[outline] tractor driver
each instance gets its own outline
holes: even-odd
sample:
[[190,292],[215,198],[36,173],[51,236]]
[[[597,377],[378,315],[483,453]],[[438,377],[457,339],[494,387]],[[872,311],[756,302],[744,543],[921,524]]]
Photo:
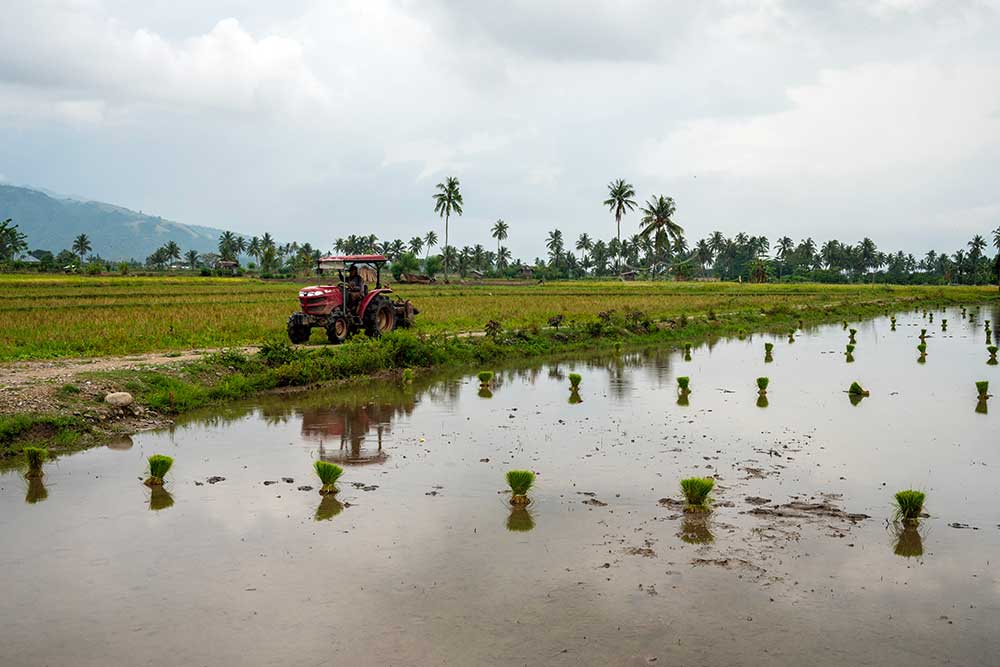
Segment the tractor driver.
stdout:
[[349,268],[347,280],[348,293],[348,297],[351,302],[357,303],[360,299],[363,293],[364,287],[364,281],[360,275],[357,266],[352,264]]

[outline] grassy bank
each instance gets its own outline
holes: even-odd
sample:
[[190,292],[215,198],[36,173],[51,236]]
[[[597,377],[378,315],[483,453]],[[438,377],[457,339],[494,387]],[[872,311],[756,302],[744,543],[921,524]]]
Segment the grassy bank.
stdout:
[[[0,284],[0,361],[105,356],[251,345],[283,333],[287,317],[297,309],[298,284],[233,278],[32,276],[1,275]],[[551,316],[562,315],[568,320],[593,317],[597,312],[638,310],[657,320],[719,312],[767,310],[776,307],[818,307],[847,302],[893,301],[915,299],[973,302],[995,297],[996,288],[862,285],[756,285],[729,283],[621,282],[570,281],[535,285],[400,285],[397,294],[413,300],[421,311],[414,331],[428,334],[482,329],[492,319],[511,329],[546,325]],[[324,331],[314,330],[312,344],[325,344]]]
[[[764,308],[754,306],[726,311],[713,311],[660,319],[637,309],[606,311],[586,317],[568,319],[559,327],[502,327],[481,338],[400,330],[375,341],[359,335],[343,345],[296,349],[279,336],[271,337],[255,355],[229,349],[169,370],[138,370],[81,374],[85,378],[132,393],[141,405],[162,415],[176,415],[202,406],[240,399],[256,393],[283,387],[300,387],[412,368],[418,369],[456,366],[475,368],[512,359],[536,357],[623,346],[680,346],[716,337],[771,331],[784,334],[791,329],[832,321],[859,319],[914,308],[970,302],[968,290],[938,290],[919,295],[895,295],[823,305],[793,305],[780,303]],[[0,455],[12,455],[28,444],[40,443],[62,449],[90,445],[106,432],[102,426],[73,417],[54,415],[14,415],[0,418]]]

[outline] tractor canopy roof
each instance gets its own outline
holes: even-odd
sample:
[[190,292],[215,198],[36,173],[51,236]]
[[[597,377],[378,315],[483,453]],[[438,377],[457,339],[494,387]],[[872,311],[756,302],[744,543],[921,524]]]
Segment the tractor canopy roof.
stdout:
[[343,269],[352,264],[374,264],[379,265],[387,262],[388,258],[383,255],[345,255],[341,256],[325,256],[320,258],[319,263],[320,268],[326,270],[334,270]]

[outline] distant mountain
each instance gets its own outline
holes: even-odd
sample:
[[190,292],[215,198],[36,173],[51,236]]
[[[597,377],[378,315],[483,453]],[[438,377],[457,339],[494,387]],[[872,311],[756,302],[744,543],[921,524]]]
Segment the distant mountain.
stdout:
[[178,223],[102,202],[84,200],[78,197],[67,197],[31,188],[0,185],[0,220],[10,218],[27,237],[29,250],[44,249],[57,253],[61,250],[70,248],[75,237],[82,233],[88,236],[95,254],[109,260],[143,260],[168,241],[174,240],[184,252],[194,249],[200,253],[217,251],[220,229]]

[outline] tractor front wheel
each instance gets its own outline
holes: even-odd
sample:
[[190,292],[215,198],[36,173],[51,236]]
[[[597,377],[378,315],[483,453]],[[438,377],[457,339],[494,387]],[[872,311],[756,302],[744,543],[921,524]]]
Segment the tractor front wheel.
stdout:
[[366,334],[370,337],[376,338],[385,333],[391,332],[395,327],[396,321],[395,310],[391,302],[387,299],[383,297],[379,297],[371,303],[367,307],[363,317]]
[[289,318],[287,324],[287,331],[290,341],[294,344],[299,344],[304,343],[310,339],[311,330],[302,313],[294,313]]
[[342,315],[336,314],[329,317],[326,323],[327,336],[330,343],[335,344],[340,344],[347,340],[349,333],[349,326],[347,321]]

